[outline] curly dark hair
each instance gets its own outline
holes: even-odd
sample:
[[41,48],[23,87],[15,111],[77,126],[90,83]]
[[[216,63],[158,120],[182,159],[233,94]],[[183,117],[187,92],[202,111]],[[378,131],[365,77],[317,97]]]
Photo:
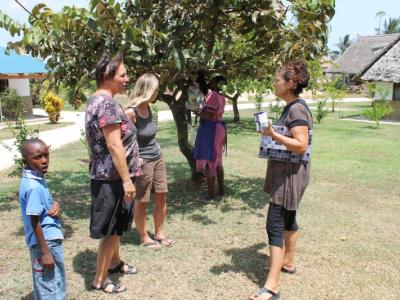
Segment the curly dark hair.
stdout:
[[293,92],[295,95],[299,95],[303,90],[306,86],[307,88],[310,77],[307,67],[306,63],[303,61],[295,61],[288,63],[281,69],[280,73],[285,80],[287,81],[292,80],[294,84]]
[[101,59],[97,62],[95,71],[95,75],[97,87],[99,87],[103,84],[105,80],[113,78],[115,75],[119,66],[123,63],[123,58],[122,54],[119,53],[117,54],[111,58],[107,55],[103,55]]

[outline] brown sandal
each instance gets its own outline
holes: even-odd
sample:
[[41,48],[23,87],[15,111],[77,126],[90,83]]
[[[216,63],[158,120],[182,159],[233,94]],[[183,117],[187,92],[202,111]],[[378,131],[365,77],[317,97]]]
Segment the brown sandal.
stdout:
[[[92,284],[92,289],[96,290],[100,290],[106,293],[111,294],[116,294],[124,292],[127,290],[126,287],[122,288],[122,286],[118,284],[115,284],[111,279],[107,278],[106,279],[101,286],[102,287],[97,287],[93,285]],[[107,289],[110,285],[112,286],[112,290],[110,291],[107,290]]]

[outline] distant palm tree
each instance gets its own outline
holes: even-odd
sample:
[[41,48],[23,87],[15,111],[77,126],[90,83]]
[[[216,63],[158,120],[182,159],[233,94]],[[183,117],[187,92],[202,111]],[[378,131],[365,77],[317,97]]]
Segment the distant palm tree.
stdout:
[[379,17],[379,25],[377,29],[376,27],[377,34],[380,35],[381,31],[381,23],[382,17],[383,17],[387,14],[383,11],[379,11],[377,12],[375,17]]
[[351,42],[350,36],[351,35],[347,34],[342,38],[339,38],[339,43],[336,44],[336,45],[340,50],[340,54],[343,54],[347,48],[351,45],[352,41]]
[[400,32],[400,18],[390,18],[387,20],[385,20],[384,24],[384,28],[383,33],[386,34],[396,33]]

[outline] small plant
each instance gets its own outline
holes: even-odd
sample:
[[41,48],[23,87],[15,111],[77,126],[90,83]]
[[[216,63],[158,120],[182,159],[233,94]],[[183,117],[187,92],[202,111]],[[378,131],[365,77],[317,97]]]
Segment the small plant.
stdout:
[[325,99],[321,99],[323,100],[319,100],[317,104],[317,108],[316,117],[317,123],[321,123],[322,119],[326,117],[328,115],[328,111],[326,107],[327,100]]
[[256,99],[256,108],[258,112],[260,112],[262,108],[262,106],[263,98],[261,94],[257,94]]
[[51,92],[50,92],[45,96],[44,101],[44,106],[45,110],[48,115],[49,119],[52,123],[57,123],[59,120],[62,108],[63,108],[64,102],[61,98]]
[[366,82],[365,85],[365,89],[363,91],[364,95],[371,100],[371,107],[374,106],[375,97],[376,93],[376,83],[374,82]]
[[[22,173],[23,165],[22,154],[21,156],[20,150],[22,145],[27,139],[32,138],[38,138],[39,132],[38,128],[34,130],[27,128],[25,120],[23,114],[20,114],[16,120],[16,125],[14,126],[9,125],[9,128],[13,131],[15,138],[13,145],[18,151],[18,155],[14,155],[14,160],[15,168],[12,172],[7,175],[11,177],[15,176],[19,177]],[[3,147],[7,149],[8,151],[13,152],[13,148],[3,143],[1,143]]]
[[156,104],[152,104],[151,106],[150,104],[151,113],[152,111],[153,120],[157,125],[158,123],[158,118],[159,108]]
[[46,96],[51,90],[51,85],[50,81],[46,79],[47,80],[41,81],[38,83],[39,87],[39,99],[40,103],[44,104],[44,100]]
[[273,113],[275,113],[275,118],[278,119],[280,115],[281,115],[283,111],[283,107],[279,104],[279,100],[276,100],[274,104],[271,103],[270,110]]
[[23,102],[22,97],[18,96],[15,90],[6,90],[0,94],[1,103],[2,109],[2,115],[9,119],[13,119],[17,120],[19,116],[22,116],[24,112]]
[[376,128],[379,128],[379,121],[386,116],[391,114],[394,110],[389,101],[380,101],[377,103],[375,103],[375,105],[371,107],[366,109],[363,113],[364,116],[370,120],[376,122]]
[[331,108],[332,112],[335,112],[335,107],[336,109],[337,102],[346,96],[346,89],[345,89],[343,80],[339,77],[334,77],[328,81],[325,85],[325,94],[327,98],[331,100]]
[[90,158],[92,154],[91,150],[86,137],[86,133],[84,129],[82,128],[80,128],[80,141],[85,147],[87,151],[88,157]]

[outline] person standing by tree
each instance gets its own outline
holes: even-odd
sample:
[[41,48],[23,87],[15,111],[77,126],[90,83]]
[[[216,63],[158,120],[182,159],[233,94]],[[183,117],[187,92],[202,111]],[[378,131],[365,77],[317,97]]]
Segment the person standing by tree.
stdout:
[[[295,274],[296,269],[294,260],[298,235],[298,226],[296,222],[296,212],[309,181],[310,175],[310,163],[296,163],[269,159],[264,190],[271,195],[266,226],[270,251],[270,264],[269,271],[265,285],[254,295],[248,298],[258,300],[279,299],[280,271]],[[309,131],[313,125],[312,115],[304,100],[299,99],[299,95],[308,84],[309,75],[305,62],[298,61],[286,64],[278,73],[275,80],[275,95],[287,103],[276,125],[285,126],[290,130],[291,137],[284,136],[274,131],[271,124],[264,130],[263,134],[284,145],[289,150],[300,154],[305,153],[309,144]]]
[[215,180],[217,176],[218,188],[218,195],[224,195],[224,172],[222,162],[223,152],[227,142],[227,133],[225,124],[222,119],[225,106],[225,97],[220,93],[219,84],[227,84],[226,79],[222,76],[215,76],[206,84],[203,76],[199,75],[198,81],[200,89],[205,96],[204,106],[200,112],[200,125],[197,133],[194,152],[194,157],[196,160],[196,167],[197,171],[205,173],[207,180],[208,193],[206,196],[200,195],[197,200],[204,202],[212,202],[215,196]]
[[97,62],[95,73],[96,77],[97,89],[93,96],[89,97],[85,120],[86,137],[91,151],[89,169],[91,180],[91,202],[90,237],[100,240],[97,256],[97,263],[96,276],[92,283],[93,289],[101,290],[107,293],[120,293],[126,291],[126,287],[116,284],[108,278],[108,273],[136,274],[138,269],[127,264],[120,258],[119,243],[124,231],[129,229],[133,217],[132,208],[132,202],[136,194],[136,190],[133,182],[137,176],[141,175],[139,160],[139,152],[136,134],[136,128],[125,114],[121,106],[113,98],[116,94],[124,92],[128,79],[123,61],[122,55],[117,55],[112,58],[105,56]]
[[[158,95],[159,80],[153,73],[147,73],[139,77],[135,85],[132,97],[132,105],[125,110],[126,114],[136,126],[139,149],[140,161],[143,175],[138,177],[135,184],[137,189],[134,218],[136,227],[139,232],[142,245],[150,249],[159,249],[161,245],[167,246],[172,246],[174,241],[165,237],[163,230],[163,226],[167,210],[167,190],[168,192],[166,167],[164,159],[159,145],[156,140],[157,126],[153,119],[149,104],[155,101]],[[153,214],[155,231],[154,238],[152,240],[148,234],[146,225],[147,209],[152,189],[155,191],[155,206]]]

